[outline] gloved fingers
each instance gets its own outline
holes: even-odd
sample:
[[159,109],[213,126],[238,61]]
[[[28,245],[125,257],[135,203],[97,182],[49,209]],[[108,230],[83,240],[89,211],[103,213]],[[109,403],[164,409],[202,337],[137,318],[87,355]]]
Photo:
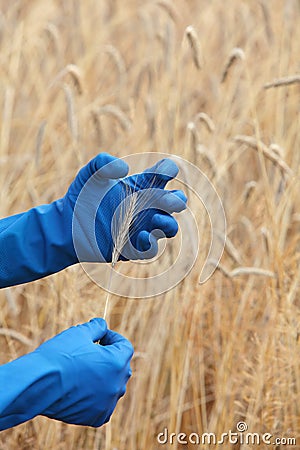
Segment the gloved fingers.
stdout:
[[80,328],[86,330],[92,341],[95,342],[103,338],[107,332],[107,324],[105,320],[101,318],[94,318],[88,322],[77,326],[77,328]]
[[134,351],[133,347],[129,340],[128,340],[120,334],[114,331],[108,329],[106,333],[101,340],[100,344],[103,346],[113,346],[117,348],[122,351],[128,361],[132,358]]
[[[177,234],[178,230],[178,224],[175,218],[171,215],[167,213],[157,213],[153,215],[151,222],[151,230],[154,235],[157,239],[164,238],[164,237],[171,238],[173,237]],[[160,231],[161,233],[157,232]]]
[[158,244],[157,239],[155,235],[145,230],[140,231],[138,234],[136,243],[137,247],[137,251],[142,252],[138,257],[140,259],[151,259],[157,255],[158,251]]
[[94,158],[85,166],[80,170],[76,178],[79,180],[82,186],[97,172],[97,176],[105,179],[109,178],[114,179],[122,178],[126,176],[129,169],[127,163],[121,159],[115,157],[107,153],[100,153]]
[[136,183],[140,189],[144,189],[154,187],[159,188],[163,188],[166,186],[167,182],[175,178],[179,170],[176,164],[169,158],[166,158],[159,161],[153,166],[147,169],[140,174],[136,175]]
[[137,215],[135,219],[135,228],[139,228],[139,224],[140,224],[144,221],[146,216],[149,209],[157,209],[169,214],[178,213],[186,209],[187,205],[187,198],[182,190],[172,190],[152,189],[147,191],[145,190],[140,191],[137,197],[136,208],[137,211],[141,211]]
[[[128,241],[123,248],[119,259],[123,261],[134,260],[138,260],[151,259],[155,257],[158,252],[158,239],[166,236],[161,230],[156,229],[150,232],[144,229],[141,230],[134,233]],[[137,227],[141,228],[145,228],[142,223]]]
[[163,195],[159,196],[155,205],[156,208],[168,213],[172,214],[173,213],[178,213],[186,209],[187,203],[187,198],[182,190],[167,190],[163,192]]

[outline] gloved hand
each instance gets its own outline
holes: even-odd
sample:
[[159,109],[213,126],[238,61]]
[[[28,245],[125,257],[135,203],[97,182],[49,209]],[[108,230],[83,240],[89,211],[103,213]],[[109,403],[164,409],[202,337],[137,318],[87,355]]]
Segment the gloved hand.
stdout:
[[[56,336],[43,344],[33,352],[7,364],[0,366],[0,430],[6,429],[26,421],[38,415],[42,415],[68,423],[98,427],[109,421],[111,415],[120,397],[124,395],[127,381],[131,375],[130,363],[133,353],[133,348],[129,341],[117,333],[107,329],[106,322],[102,319],[94,319],[89,322],[69,329]],[[100,345],[94,342],[100,340]]]
[[[168,181],[176,177],[178,169],[175,163],[169,159],[162,160],[142,173],[124,178],[128,171],[128,166],[124,161],[113,157],[107,154],[100,154],[81,170],[70,187],[64,199],[64,208],[71,217],[74,210],[73,229],[73,237],[77,256],[81,262],[111,262],[114,244],[118,235],[122,233],[122,223],[126,222],[126,215],[125,210],[133,209],[133,215],[132,222],[127,224],[126,242],[119,242],[121,254],[118,259],[129,260],[152,258],[158,251],[157,240],[163,237],[174,237],[178,230],[178,223],[171,214],[185,209],[187,199],[181,190],[169,191],[164,189]],[[128,200],[132,198],[135,202],[135,206]]]
[[154,192],[150,197],[144,196],[137,203],[145,208],[130,226],[130,242],[126,242],[120,259],[132,259],[153,257],[157,251],[157,239],[163,236],[172,237],[177,233],[177,221],[170,215],[174,212],[179,212],[186,207],[186,198],[182,191],[164,191],[166,183],[177,175],[178,169],[175,163],[168,159],[162,160],[152,168],[140,174],[124,178],[128,171],[127,163],[102,152],[81,169],[64,197],[48,205],[39,206],[24,213],[0,220],[0,287],[4,287],[32,281],[59,271],[79,261],[92,262],[111,262],[113,247],[111,226],[114,221],[114,213],[127,194],[150,190]]

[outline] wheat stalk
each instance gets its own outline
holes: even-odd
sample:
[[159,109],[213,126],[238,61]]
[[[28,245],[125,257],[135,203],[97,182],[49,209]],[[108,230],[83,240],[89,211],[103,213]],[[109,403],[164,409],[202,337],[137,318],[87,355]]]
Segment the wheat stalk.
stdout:
[[[238,264],[242,265],[243,263],[243,259],[236,247],[234,245],[230,238],[227,236],[226,235],[225,246],[224,250],[232,259],[232,260]],[[223,239],[223,234],[217,231],[216,232],[216,233],[220,239]]]
[[[118,215],[117,219],[113,221],[113,229],[114,245],[112,253],[112,267],[114,267],[119,258],[124,247],[129,239],[129,234],[130,228],[132,224],[134,216],[138,193],[136,192],[132,192],[131,188],[125,183],[125,197],[124,201],[120,204],[120,212]],[[126,201],[129,197],[128,205],[127,206]]]
[[149,64],[148,61],[141,69],[137,77],[137,79],[134,88],[134,97],[137,98],[140,96],[142,87],[143,81],[146,80],[148,89],[150,91],[153,85],[153,80],[154,74],[153,76],[152,68]]
[[11,133],[12,117],[15,99],[15,89],[9,85],[5,90],[4,102],[2,114],[1,126],[0,145],[0,154],[5,156],[8,153]]
[[263,89],[277,88],[275,87],[289,86],[291,85],[300,83],[300,75],[296,74],[298,75],[287,76],[282,78],[274,79],[273,81],[266,83],[263,87],[265,88]]
[[61,58],[61,50],[60,52],[61,44],[61,38],[57,27],[52,23],[48,23],[46,26],[44,31],[47,33],[49,40],[53,42],[53,45],[56,51],[57,56],[60,62]]
[[125,62],[121,54],[117,48],[112,45],[106,45],[104,48],[104,52],[111,56],[112,60],[113,60],[118,72],[119,76],[119,85],[124,85],[126,82],[126,67]]
[[294,175],[292,170],[283,159],[279,157],[277,153],[273,150],[265,145],[262,141],[260,141],[253,137],[249,136],[242,135],[238,135],[234,137],[234,141],[240,143],[245,144],[254,150],[261,151],[265,157],[278,166],[281,171],[289,176]]
[[113,270],[115,266],[118,261],[124,247],[129,239],[130,228],[134,217],[135,208],[137,200],[137,193],[133,193],[129,185],[125,183],[125,191],[124,198],[119,205],[118,210],[113,217],[112,228],[113,249],[112,252],[111,269],[108,283],[108,287],[103,317],[105,320],[108,313],[108,308],[110,296],[110,291],[112,280]]
[[199,38],[196,31],[193,26],[188,26],[185,31],[186,35],[192,51],[193,60],[196,67],[199,71],[202,67],[202,60],[200,43]]
[[100,145],[102,141],[103,132],[100,121],[98,113],[96,109],[94,108],[93,108],[90,113],[93,125],[95,132],[96,139],[98,144]]
[[44,136],[45,132],[45,128],[46,128],[47,123],[44,119],[41,124],[38,131],[36,142],[36,149],[35,160],[36,166],[39,166],[41,155],[41,150]]
[[151,97],[150,96],[146,99],[145,103],[145,107],[147,118],[149,135],[150,139],[153,139],[155,135],[156,127],[156,115],[155,106],[153,101]]
[[217,173],[217,168],[216,163],[208,148],[202,144],[198,144],[196,147],[195,160],[197,161],[198,154],[200,158],[208,165],[213,177],[215,177]]
[[172,21],[176,23],[178,21],[179,17],[179,16],[178,12],[173,3],[173,2],[165,0],[158,0],[156,3],[158,7],[165,11]]
[[212,156],[207,148],[203,144],[199,144],[199,134],[196,126],[194,122],[189,122],[187,126],[187,130],[189,139],[189,143],[188,144],[193,151],[193,162],[197,165],[198,156],[206,163],[207,163],[211,171],[213,176],[215,176],[217,172],[216,164]]
[[233,48],[229,56],[228,60],[225,66],[221,79],[221,83],[224,83],[228,75],[230,69],[236,60],[240,59],[241,60],[245,60],[245,55],[244,51],[240,48]]
[[25,336],[21,333],[15,330],[7,328],[0,328],[0,335],[13,338],[14,339],[19,341],[24,344],[28,346],[33,346],[34,344],[34,342],[30,339]]
[[69,85],[65,84],[63,88],[65,94],[67,106],[67,113],[69,126],[71,133],[72,136],[75,142],[78,141],[79,134],[78,131],[78,124],[75,112],[75,106],[74,97],[71,89]]
[[122,181],[124,188],[122,191],[122,199],[114,214],[112,221],[112,234],[113,246],[112,255],[110,276],[109,276],[107,293],[103,317],[105,320],[108,314],[108,310],[110,295],[110,290],[112,281],[113,271],[121,255],[124,248],[130,239],[130,234],[133,224],[137,227],[141,224],[142,218],[138,219],[137,216],[139,212],[143,211],[145,207],[151,208],[152,204],[151,199],[151,188],[153,188],[156,178],[156,174],[153,174],[148,185],[143,187],[146,190],[136,191],[138,178],[137,176],[133,187],[129,186],[126,182]]
[[212,260],[208,261],[213,265],[215,265],[218,270],[225,276],[228,278],[234,278],[238,276],[249,275],[263,276],[271,278],[276,278],[276,274],[272,271],[261,268],[255,267],[238,267],[232,270],[227,269],[224,265],[223,265],[212,259]]
[[70,75],[73,81],[79,95],[83,94],[83,84],[82,75],[81,71],[77,65],[73,64],[68,64],[64,69],[60,71],[50,85],[49,88],[52,88],[54,85],[68,74]]
[[[194,122],[189,122],[187,125],[187,132],[189,133],[190,139],[190,145],[193,150],[195,156],[196,154],[196,150],[199,140],[198,134],[196,126]],[[196,160],[196,157],[195,158]]]
[[250,181],[245,184],[245,188],[243,192],[243,198],[245,202],[247,202],[252,194],[257,185],[257,182],[253,180],[251,181]]
[[203,122],[206,126],[207,130],[211,133],[215,133],[214,132],[216,128],[215,125],[213,121],[209,115],[203,112],[199,112],[195,117],[194,121],[195,123],[198,121]]
[[99,108],[99,114],[109,115],[115,118],[119,123],[121,127],[124,131],[128,131],[130,130],[132,125],[126,114],[117,106],[112,104],[108,104]]
[[15,291],[14,292],[12,288],[6,288],[5,291],[5,296],[11,313],[15,316],[18,314],[18,304],[17,306]]

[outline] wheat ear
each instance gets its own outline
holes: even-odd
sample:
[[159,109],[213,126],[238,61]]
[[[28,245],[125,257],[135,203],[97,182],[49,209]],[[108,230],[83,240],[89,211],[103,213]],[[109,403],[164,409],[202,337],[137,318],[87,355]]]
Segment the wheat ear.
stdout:
[[282,78],[276,79],[275,79],[272,81],[267,83],[263,86],[265,90],[266,89],[275,88],[285,86],[287,86],[300,83],[300,75],[298,74],[294,75],[288,76]]
[[[125,183],[125,191],[124,198],[121,203],[118,210],[117,217],[113,218],[113,224],[112,234],[114,243],[113,246],[112,255],[111,268],[114,269],[115,266],[121,254],[122,250],[129,239],[129,234],[132,223],[134,216],[135,209],[137,198],[137,193],[132,192],[131,188]],[[113,270],[112,271],[111,269],[108,285],[108,290],[106,298],[104,313],[103,318],[105,319],[107,315],[110,296],[110,289],[111,287]],[[129,201],[127,202],[127,198]]]
[[[110,296],[111,295],[110,291],[112,280],[113,270],[126,244],[129,242],[131,229],[134,223],[137,228],[140,224],[142,219],[135,220],[138,212],[143,211],[144,207],[150,208],[152,207],[151,198],[151,193],[146,192],[144,196],[139,196],[139,191],[136,190],[137,176],[134,186],[130,187],[125,181],[119,181],[124,184],[124,196],[113,218],[112,229],[113,245],[111,266],[111,270],[108,282],[108,286],[103,317],[105,320],[108,315],[108,311]],[[143,187],[149,189],[154,187],[156,178],[156,174],[153,174],[148,185]]]
[[226,63],[221,79],[221,83],[223,83],[226,81],[230,68],[232,67],[236,60],[240,59],[241,61],[245,60],[245,55],[244,51],[240,48],[233,48],[231,52]]
[[196,31],[194,27],[190,25],[186,28],[185,33],[189,42],[192,53],[193,60],[196,67],[199,71],[201,69],[203,65],[200,42],[199,38]]

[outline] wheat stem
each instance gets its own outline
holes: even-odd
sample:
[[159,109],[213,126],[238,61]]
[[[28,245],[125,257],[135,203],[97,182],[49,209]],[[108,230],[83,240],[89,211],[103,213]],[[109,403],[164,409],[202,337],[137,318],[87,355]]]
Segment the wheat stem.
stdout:
[[108,282],[108,286],[103,317],[105,320],[108,316],[109,303],[111,292],[110,292],[112,281],[113,271],[125,246],[129,242],[130,236],[130,231],[134,222],[135,228],[138,228],[144,218],[138,216],[138,212],[142,212],[147,204],[147,209],[153,207],[153,198],[151,202],[151,193],[149,193],[149,189],[153,188],[156,180],[156,175],[155,172],[149,181],[148,186],[144,186],[143,190],[137,192],[137,186],[138,176],[137,176],[133,187],[129,186],[126,182],[119,181],[124,184],[124,191],[122,190],[124,196],[113,216],[112,221],[112,233],[113,247],[112,254],[111,269]]
[[283,78],[275,79],[272,81],[267,83],[263,86],[265,90],[266,89],[274,88],[278,87],[287,86],[294,84],[300,83],[300,75],[291,75],[293,76],[288,76]]
[[110,290],[112,282],[113,269],[115,265],[115,263],[111,263],[111,269],[108,284],[107,293],[106,298],[104,311],[103,315],[103,319],[106,320],[107,315],[108,317],[109,302],[111,293]]
[[200,41],[196,31],[193,26],[188,26],[185,31],[192,53],[193,60],[196,67],[199,71],[201,69],[203,65],[202,60],[202,56],[201,52]]
[[112,104],[108,104],[99,108],[98,111],[100,115],[109,115],[115,118],[119,123],[121,127],[124,131],[130,131],[132,124],[130,120],[127,116],[118,106]]
[[245,60],[245,55],[244,51],[240,48],[234,48],[231,52],[225,66],[221,79],[221,83],[224,83],[226,80],[231,67],[232,67],[234,63],[237,59],[244,60]]
[[32,346],[34,344],[32,340],[28,338],[21,333],[15,330],[7,328],[0,328],[0,335],[13,338],[28,346]]
[[285,173],[289,176],[294,175],[292,170],[283,159],[279,157],[277,153],[276,153],[270,148],[266,146],[263,142],[258,140],[254,137],[242,135],[238,135],[234,137],[234,141],[241,144],[245,144],[249,147],[255,150],[260,151],[261,149],[262,154],[274,164],[280,168],[281,172]]

